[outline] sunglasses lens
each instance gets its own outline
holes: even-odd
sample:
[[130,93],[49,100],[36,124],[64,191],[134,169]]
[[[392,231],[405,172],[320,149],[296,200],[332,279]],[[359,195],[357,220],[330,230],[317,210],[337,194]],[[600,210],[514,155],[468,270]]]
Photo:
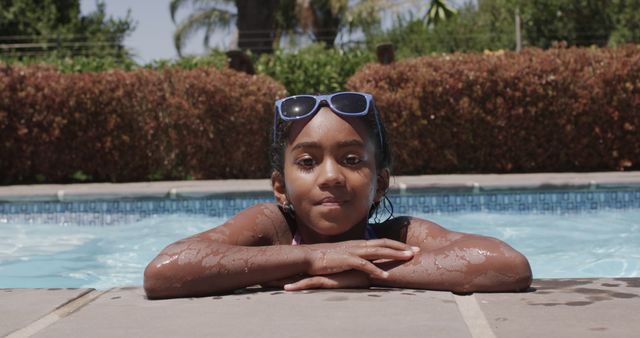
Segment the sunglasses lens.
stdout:
[[333,107],[341,112],[351,114],[357,114],[365,112],[367,105],[367,101],[364,95],[355,94],[351,93],[343,93],[335,95],[331,98],[331,103]]
[[309,96],[301,96],[288,99],[283,102],[281,106],[282,113],[284,116],[293,118],[307,114],[312,111],[316,104],[316,98]]

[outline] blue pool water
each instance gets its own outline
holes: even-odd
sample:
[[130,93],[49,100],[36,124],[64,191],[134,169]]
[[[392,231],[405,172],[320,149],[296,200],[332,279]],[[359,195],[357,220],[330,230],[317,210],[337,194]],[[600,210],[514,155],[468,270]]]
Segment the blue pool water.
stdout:
[[[245,198],[210,198],[187,200],[151,200],[115,201],[0,203],[0,288],[15,287],[91,287],[103,289],[115,286],[141,285],[143,268],[164,246],[178,239],[216,226],[239,210],[258,202],[271,201],[271,196]],[[471,194],[416,194],[391,196],[397,214],[410,214],[434,221],[452,230],[488,235],[502,239],[526,255],[530,260],[535,278],[617,277],[640,277],[640,188],[617,191],[581,191]]]

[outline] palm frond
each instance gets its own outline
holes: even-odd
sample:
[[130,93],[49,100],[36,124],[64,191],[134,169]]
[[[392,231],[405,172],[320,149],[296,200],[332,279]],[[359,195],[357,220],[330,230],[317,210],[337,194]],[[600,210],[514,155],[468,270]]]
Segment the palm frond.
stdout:
[[205,33],[203,39],[203,47],[204,45],[205,49],[209,49],[210,45],[210,37],[213,32],[214,31],[215,31],[214,27],[212,25],[208,25],[205,29]]
[[188,3],[191,3],[191,6],[199,9],[200,10],[205,9],[216,8],[220,10],[224,10],[222,4],[231,5],[235,4],[235,0],[171,0],[169,6],[171,18],[175,24],[175,16],[177,12],[180,8],[184,8]]
[[170,4],[169,5],[170,13],[172,21],[175,23],[175,15],[178,9],[185,6],[185,4],[189,2],[191,0],[171,0]]
[[178,26],[174,34],[174,44],[179,56],[186,41],[194,34],[199,31],[203,30],[210,33],[205,35],[209,36],[212,31],[217,28],[223,28],[228,29],[230,25],[236,17],[237,14],[215,8],[217,9],[213,9],[203,10],[192,14],[181,22]]
[[456,11],[448,5],[445,0],[431,0],[430,6],[425,16],[427,25],[436,25],[441,22],[448,19],[454,15],[455,15]]

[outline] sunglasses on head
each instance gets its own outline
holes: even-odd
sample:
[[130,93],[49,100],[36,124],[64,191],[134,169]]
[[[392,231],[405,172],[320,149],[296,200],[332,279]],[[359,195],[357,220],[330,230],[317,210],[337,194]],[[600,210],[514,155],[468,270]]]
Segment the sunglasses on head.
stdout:
[[287,121],[293,121],[310,117],[318,112],[322,103],[325,102],[334,113],[345,116],[364,116],[368,114],[370,109],[373,109],[381,147],[384,144],[378,112],[375,106],[372,95],[366,93],[352,92],[339,92],[326,95],[300,95],[292,96],[277,100],[275,103],[274,128],[273,133],[274,143],[277,130],[277,118]]

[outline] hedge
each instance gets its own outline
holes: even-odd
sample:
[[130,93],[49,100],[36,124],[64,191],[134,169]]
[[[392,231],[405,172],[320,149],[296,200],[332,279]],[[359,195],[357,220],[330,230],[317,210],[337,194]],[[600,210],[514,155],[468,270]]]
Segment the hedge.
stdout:
[[369,64],[352,77],[347,84],[349,89],[373,93],[392,139],[392,147],[395,158],[394,173],[402,174],[484,173],[640,170],[640,49],[636,45],[617,49],[554,49],[548,50],[528,49],[520,53],[504,52],[477,54],[456,54],[403,60],[391,65]]
[[[520,53],[506,52],[434,56],[403,60],[391,65],[368,64],[347,82],[348,89],[374,93],[389,132],[395,159],[394,174],[543,172],[638,170],[640,165],[640,47],[629,46],[617,49],[528,49]],[[170,179],[264,178],[269,176],[268,147],[275,99],[286,95],[285,87],[265,75],[251,76],[226,69],[202,68],[187,70],[170,67],[162,69],[113,70],[102,72],[64,73],[49,67],[0,65],[0,185],[46,182],[101,181],[119,182]]]
[[266,177],[269,173],[268,159],[269,129],[273,116],[273,100],[286,94],[284,87],[265,76],[252,76],[229,70],[218,70],[213,68],[121,71],[117,70],[95,73],[62,73],[52,68],[37,66],[26,67],[0,65],[0,184],[47,182],[69,182],[78,180],[122,182],[167,179],[209,179],[239,177]]

